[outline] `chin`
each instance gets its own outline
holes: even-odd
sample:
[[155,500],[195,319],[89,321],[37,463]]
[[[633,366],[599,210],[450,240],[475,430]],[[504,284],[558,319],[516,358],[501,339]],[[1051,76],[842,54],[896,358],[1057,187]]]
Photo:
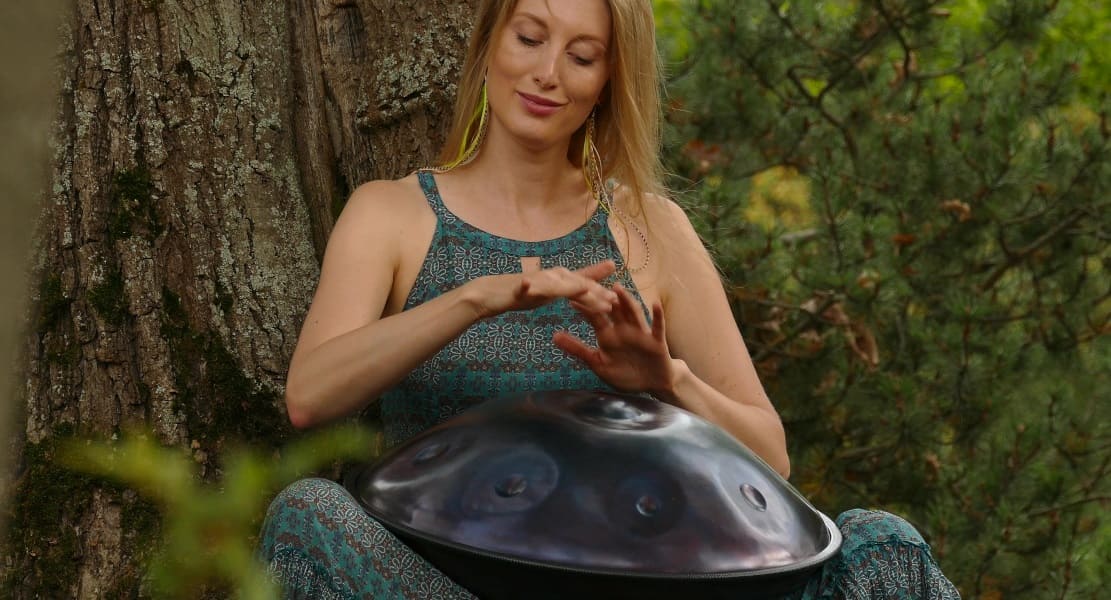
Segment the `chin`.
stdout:
[[509,134],[521,144],[530,149],[541,150],[556,144],[569,142],[570,134],[564,138],[553,132],[545,130],[539,130],[535,127],[518,127],[510,130]]

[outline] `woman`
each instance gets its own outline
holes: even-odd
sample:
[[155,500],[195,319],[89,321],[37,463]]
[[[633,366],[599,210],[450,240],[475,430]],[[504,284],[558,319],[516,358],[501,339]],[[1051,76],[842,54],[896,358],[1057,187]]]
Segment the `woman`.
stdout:
[[[712,421],[742,441],[785,477],[790,471],[781,421],[763,390],[733,318],[715,268],[682,210],[664,197],[660,183],[658,63],[650,2],[643,0],[483,0],[480,7],[459,90],[455,121],[439,166],[399,180],[365,183],[354,192],[330,238],[319,284],[290,365],[286,402],[292,424],[302,428],[352,415],[374,401],[380,401],[387,443],[395,444],[487,397],[529,390],[606,388],[651,394]],[[341,487],[325,480],[306,480],[287,488],[270,506],[261,551],[289,595],[304,597],[440,598],[471,597],[368,517]],[[859,511],[839,519],[846,538],[844,554],[811,583],[806,595],[865,597],[877,586],[905,590],[905,597],[956,597],[913,528],[888,514]]]

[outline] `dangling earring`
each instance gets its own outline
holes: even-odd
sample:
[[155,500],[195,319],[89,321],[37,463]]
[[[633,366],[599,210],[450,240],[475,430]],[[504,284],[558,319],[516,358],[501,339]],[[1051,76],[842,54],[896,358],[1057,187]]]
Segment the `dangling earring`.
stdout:
[[[459,151],[455,159],[444,165],[433,168],[434,172],[443,173],[468,164],[476,157],[487,133],[489,117],[489,106],[486,83],[483,84],[480,100],[463,134]],[[473,138],[471,135],[473,130],[475,132]]]
[[596,133],[596,120],[597,106],[588,119],[583,145],[582,166],[586,183],[591,194],[595,196],[601,209],[607,214],[615,216],[625,228],[626,237],[630,227],[635,231],[641,242],[645,251],[644,259],[640,265],[630,269],[622,259],[618,277],[631,273],[636,273],[646,268],[651,258],[651,250],[646,233],[638,226],[636,222],[621,210],[612,205],[612,197],[610,188],[602,178],[602,163],[600,155],[595,143]]
[[597,108],[595,107],[588,120],[583,142],[582,165],[585,181],[590,192],[597,200],[603,211],[607,213],[611,210],[608,191],[602,177],[602,163],[599,152],[594,140],[596,136],[596,118]]

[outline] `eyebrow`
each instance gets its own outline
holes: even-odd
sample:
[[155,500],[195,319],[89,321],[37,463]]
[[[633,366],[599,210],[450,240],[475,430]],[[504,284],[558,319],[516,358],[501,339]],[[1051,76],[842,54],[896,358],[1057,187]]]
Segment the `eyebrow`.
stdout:
[[[607,44],[601,39],[596,36],[589,34],[581,34],[571,39],[569,43],[573,43],[579,41],[591,41],[601,45],[603,49],[608,49]],[[531,13],[522,11],[513,17],[524,17],[533,21],[546,29],[549,29],[547,22],[538,16]]]

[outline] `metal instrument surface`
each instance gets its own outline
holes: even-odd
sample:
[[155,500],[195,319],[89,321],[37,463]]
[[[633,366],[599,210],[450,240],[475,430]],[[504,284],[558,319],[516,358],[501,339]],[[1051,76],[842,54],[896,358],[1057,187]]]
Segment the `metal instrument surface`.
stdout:
[[838,551],[842,537],[834,524],[753,453],[721,429],[679,408],[640,396],[602,392],[560,391],[528,394],[488,401],[413,438],[347,481],[349,489],[370,514],[420,550],[449,553],[449,567],[433,562],[463,584],[478,563],[527,566],[549,573],[596,575],[615,581],[707,580],[719,585],[728,580],[760,581],[777,590],[802,581]]

